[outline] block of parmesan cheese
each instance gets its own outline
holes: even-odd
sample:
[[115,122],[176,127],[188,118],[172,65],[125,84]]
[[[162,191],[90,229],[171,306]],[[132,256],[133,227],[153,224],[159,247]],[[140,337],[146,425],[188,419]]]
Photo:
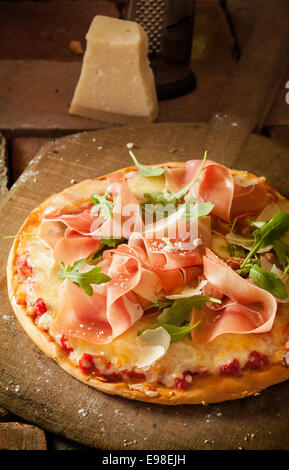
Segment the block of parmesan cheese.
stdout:
[[87,45],[80,76],[69,111],[70,113],[98,120],[128,124],[151,122],[156,119],[158,111],[158,105],[154,77],[148,58],[148,40],[147,35],[141,26],[137,23],[104,16],[95,16],[86,35]]

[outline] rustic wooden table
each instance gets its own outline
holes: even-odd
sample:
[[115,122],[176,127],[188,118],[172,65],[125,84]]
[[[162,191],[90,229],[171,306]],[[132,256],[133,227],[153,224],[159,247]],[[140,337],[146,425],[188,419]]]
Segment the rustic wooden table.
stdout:
[[[0,124],[0,192],[3,196],[16,180],[23,184],[25,177],[20,177],[30,161],[39,151],[40,147],[49,140],[79,131],[94,129],[106,129],[113,126],[68,115],[67,110],[80,70],[82,57],[73,55],[69,48],[69,41],[78,39],[85,48],[84,36],[92,17],[97,14],[119,16],[124,1],[113,2],[96,0],[73,0],[67,1],[52,0],[36,2],[24,1],[15,6],[14,2],[0,1]],[[198,86],[193,93],[160,103],[159,122],[185,122],[190,123],[207,122],[211,119],[225,87],[235,71],[238,59],[242,54],[262,6],[262,0],[228,0],[224,3],[217,0],[197,0],[194,41],[192,55],[192,68],[196,74]],[[19,408],[18,417],[0,407],[0,448],[79,449],[83,447],[28,423]],[[273,167],[276,160],[288,169],[289,121],[289,106],[286,102],[286,84],[289,79],[289,72],[280,84],[260,131],[269,138],[264,145],[264,166],[270,157]],[[276,441],[259,441],[254,438],[241,441],[241,434],[235,433],[235,438],[226,448],[266,448],[274,446]],[[263,145],[261,137],[251,137],[247,162],[251,161],[256,149]],[[6,409],[12,409],[16,394],[15,385],[8,382],[5,386],[11,389],[11,400],[7,402],[7,392],[1,404],[7,403]],[[205,412],[209,427],[218,421],[216,409]],[[271,172],[281,190],[287,179],[286,170],[280,182],[277,168]],[[176,159],[181,159],[185,154],[178,139]],[[264,409],[270,398],[270,393],[262,397],[259,407]],[[209,448],[222,448],[222,440],[218,445],[210,436]],[[75,171],[79,177],[88,177],[83,169]],[[63,16],[67,19],[66,28],[61,24]],[[57,432],[57,430],[42,423],[44,428]],[[97,445],[105,447],[105,440],[100,440]],[[286,448],[287,442],[283,440],[280,447]],[[61,8],[63,15],[54,14]],[[237,415],[241,410],[234,404]],[[244,438],[248,429],[242,428]],[[191,128],[205,128],[196,124]],[[281,385],[281,394],[287,391]],[[35,46],[35,35],[39,39]],[[62,183],[70,184],[64,178]],[[169,150],[174,151],[172,143]],[[75,165],[72,161],[71,172]],[[71,436],[77,440],[78,435]],[[262,88],[262,82],[257,85]],[[257,166],[262,167],[262,162]]]

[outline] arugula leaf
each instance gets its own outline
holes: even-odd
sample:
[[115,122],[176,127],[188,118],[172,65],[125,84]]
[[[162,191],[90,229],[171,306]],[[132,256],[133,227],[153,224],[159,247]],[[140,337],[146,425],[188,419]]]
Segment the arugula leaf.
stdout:
[[86,264],[93,265],[97,263],[102,257],[104,251],[105,251],[109,248],[114,248],[120,244],[125,242],[125,238],[118,239],[108,238],[100,238],[100,242],[101,241],[103,245],[97,250],[91,254],[86,258]]
[[190,297],[175,300],[169,299],[160,300],[148,306],[145,310],[155,307],[164,310],[161,314],[157,316],[156,323],[148,326],[139,331],[138,336],[147,329],[153,329],[162,326],[167,330],[171,337],[171,342],[178,341],[188,334],[197,326],[199,325],[202,319],[193,325],[188,325],[191,315],[191,311],[194,306],[200,309],[208,302],[213,302],[221,304],[221,300],[201,295],[195,295]]
[[175,300],[169,299],[165,299],[163,300],[159,300],[156,302],[152,303],[146,307],[145,306],[144,311],[149,310],[153,308],[157,308],[157,309],[161,310],[167,307],[172,305],[174,301]]
[[190,320],[191,311],[194,306],[200,309],[208,302],[212,302],[222,304],[221,300],[205,296],[200,294],[185,298],[178,299],[174,300],[172,305],[164,309],[162,313],[157,317],[157,322],[169,324],[177,326],[181,326],[185,322]]
[[169,324],[163,324],[159,325],[161,326],[169,333],[171,338],[171,342],[175,342],[180,340],[186,336],[201,323],[203,319],[201,319],[193,325],[177,326]]
[[284,285],[277,277],[278,276],[274,273],[263,270],[260,266],[254,265],[250,270],[249,277],[260,287],[265,290],[269,292],[273,295],[279,298],[287,298],[288,294]]
[[193,197],[186,201],[185,206],[185,215],[184,213],[183,217],[187,218],[185,219],[196,218],[208,215],[212,210],[214,208],[214,204],[210,202],[203,202],[195,203],[195,197],[194,199]]
[[160,326],[164,328],[170,335],[171,339],[171,342],[175,342],[180,340],[186,336],[194,329],[200,324],[203,319],[201,319],[193,325],[176,326],[174,325],[162,323],[156,323],[140,330],[139,330],[137,334],[138,336],[142,334],[145,330],[150,329],[155,329],[160,327]]
[[114,248],[125,241],[127,239],[123,238],[117,239],[105,237],[101,237],[100,240],[103,244],[104,245],[110,248]]
[[172,193],[168,198],[168,202],[177,201],[182,201],[184,198],[186,194],[191,188],[197,180],[201,174],[202,171],[205,165],[207,157],[207,151],[205,151],[202,163],[200,168],[196,175],[190,183],[177,193]]
[[226,248],[226,251],[229,253],[230,257],[234,257],[235,255],[235,253],[236,245],[230,243]]
[[272,245],[273,242],[278,239],[286,233],[289,229],[289,214],[282,211],[280,211],[274,215],[272,219],[265,223],[261,228],[257,229],[253,232],[254,239],[254,243],[249,253],[246,257],[241,267],[241,268],[245,266],[250,258],[261,248],[268,245]]
[[99,211],[99,216],[105,219],[109,218],[110,217],[113,210],[116,198],[114,198],[114,202],[106,199],[107,193],[103,196],[96,194],[94,194],[90,196],[92,200],[94,204],[94,205],[91,210],[93,213]]
[[145,177],[153,177],[162,175],[164,172],[164,168],[158,168],[146,165],[139,163],[132,151],[129,151],[129,153],[135,164],[135,165],[139,171],[140,174]]
[[244,255],[245,257],[245,250],[242,246],[238,246],[235,244],[230,243],[226,248],[226,250],[232,258],[233,257],[237,257],[242,258]]
[[280,263],[283,266],[284,270],[287,266],[289,261],[289,245],[283,241],[281,240],[275,240],[273,244],[273,247],[278,259]]
[[[189,184],[183,189],[176,193],[169,191],[165,193],[159,192],[148,193],[144,193],[144,197],[146,198],[146,202],[141,204],[143,212],[151,213],[156,214],[160,213],[164,215],[162,211],[156,207],[148,209],[145,204],[159,205],[163,206],[172,205],[172,210],[177,207],[177,203],[183,202],[183,200],[186,194],[196,181],[199,177],[205,165],[207,157],[207,150],[205,152],[201,166],[197,174]],[[186,212],[188,217],[200,217],[206,215],[210,213],[214,206],[210,202],[198,203],[192,210],[192,216],[191,214],[190,205],[194,199],[192,197],[187,203],[186,208]],[[168,215],[171,213],[170,206],[168,206]],[[135,162],[135,156],[131,155],[134,160]]]
[[255,263],[254,262],[246,264],[243,268],[236,270],[236,273],[243,277],[244,277],[250,272],[251,268],[255,266],[255,265],[259,266],[258,262]]
[[[145,193],[144,195],[149,203],[165,205],[170,204],[177,205],[177,202],[182,202],[186,194],[192,187],[199,177],[205,165],[207,157],[207,151],[205,151],[202,163],[200,168],[197,174],[190,183],[181,190],[176,193],[169,191],[165,194],[160,192],[149,193]],[[130,153],[135,162],[136,160],[134,156],[131,151]],[[155,170],[155,168],[152,169]],[[148,167],[151,168],[153,167]],[[145,176],[147,175],[142,175]]]
[[246,222],[250,225],[259,229],[263,227],[266,223],[267,222],[262,221],[250,220],[246,220]]
[[[148,193],[144,193],[144,197],[146,198],[146,204],[159,204],[163,206],[166,206],[168,203],[167,195],[164,194],[164,193],[157,191],[158,192]],[[167,191],[168,195],[172,194],[169,190],[168,193]]]
[[34,234],[21,234],[17,235],[13,235],[7,236],[3,236],[4,239],[10,239],[28,237],[28,238],[31,237],[35,237],[38,235]]
[[282,278],[285,276],[289,269],[289,246],[288,244],[281,240],[275,240],[273,244],[273,247],[278,259],[284,270],[284,272],[282,276]]
[[175,212],[176,208],[174,204],[168,203],[163,194],[161,193],[155,197],[156,193],[151,194],[147,193],[144,195],[147,196],[147,201],[140,204],[142,212],[148,216],[155,216],[159,215],[162,218],[167,217],[174,212]]
[[62,266],[57,276],[60,279],[68,279],[79,287],[82,288],[87,295],[92,296],[93,294],[93,289],[91,284],[101,284],[110,281],[111,278],[107,275],[101,272],[101,267],[93,267],[90,271],[86,272],[79,272],[80,268],[86,263],[86,259],[80,259],[71,266],[65,267],[64,263],[61,263]]

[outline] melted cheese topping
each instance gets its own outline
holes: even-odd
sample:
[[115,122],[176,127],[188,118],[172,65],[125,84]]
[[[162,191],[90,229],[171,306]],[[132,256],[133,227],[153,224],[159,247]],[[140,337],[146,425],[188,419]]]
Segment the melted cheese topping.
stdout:
[[[144,373],[148,382],[160,382],[169,387],[174,387],[176,377],[181,377],[184,371],[198,372],[207,371],[213,374],[219,374],[221,366],[237,359],[242,367],[247,363],[249,352],[256,351],[266,355],[271,363],[281,362],[284,351],[284,344],[280,343],[284,336],[284,327],[289,321],[289,309],[284,304],[279,309],[271,332],[262,334],[223,334],[206,345],[197,345],[187,337],[170,345],[165,355],[151,366],[139,367],[143,351],[136,340],[138,331],[149,325],[154,323],[154,317],[142,318],[128,330],[108,344],[98,345],[74,338],[70,338],[68,344],[74,350],[68,354],[70,359],[76,366],[84,353],[101,356],[111,362],[109,373],[131,370]],[[29,306],[39,297],[44,298],[48,311],[38,319],[38,326],[49,332],[53,319],[57,314],[59,299],[58,289],[62,281],[56,278],[60,265],[54,261],[52,252],[38,237],[20,239],[18,247],[18,253],[27,253],[27,259],[33,270],[33,277],[29,280],[17,283],[16,298],[25,292],[28,305],[27,311],[29,315]],[[76,199],[89,197],[89,195],[103,190],[105,182],[88,180],[85,185],[76,185],[55,196],[53,203],[54,209],[63,207],[66,202],[66,196],[71,194]],[[161,191],[165,188],[163,176],[155,178],[144,178],[135,173],[128,178],[129,187],[138,199],[143,199],[143,193]],[[228,244],[225,238],[219,235],[212,234],[212,248],[220,258],[228,258],[226,248]],[[107,372],[104,361],[100,361],[98,368],[103,373]],[[30,233],[37,233],[38,225],[28,227]],[[57,335],[54,339],[59,343],[60,339]]]

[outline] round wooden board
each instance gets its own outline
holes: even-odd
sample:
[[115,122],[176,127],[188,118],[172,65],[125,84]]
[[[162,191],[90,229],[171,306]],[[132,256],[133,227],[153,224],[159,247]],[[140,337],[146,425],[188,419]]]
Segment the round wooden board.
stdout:
[[[0,281],[1,306],[0,311],[0,405],[24,419],[45,429],[89,446],[104,449],[233,449],[243,448],[254,449],[289,449],[289,418],[288,403],[289,383],[280,384],[270,388],[255,397],[207,406],[181,406],[175,407],[152,405],[111,396],[97,391],[71,377],[38,349],[21,328],[13,314],[7,296],[5,268],[11,240],[3,239],[4,235],[15,234],[30,211],[47,196],[70,185],[72,180],[77,181],[98,176],[131,164],[126,144],[133,141],[135,155],[144,163],[152,163],[176,160],[182,161],[192,158],[201,158],[205,149],[207,126],[187,124],[156,124],[149,126],[87,132],[66,137],[50,143],[45,146],[10,191],[1,206],[0,235],[1,276]],[[235,168],[248,170],[267,177],[269,182],[284,194],[289,194],[289,151],[264,137],[251,135],[241,153],[242,157],[236,161],[224,156],[223,163]],[[246,435],[255,437],[243,440]]]

